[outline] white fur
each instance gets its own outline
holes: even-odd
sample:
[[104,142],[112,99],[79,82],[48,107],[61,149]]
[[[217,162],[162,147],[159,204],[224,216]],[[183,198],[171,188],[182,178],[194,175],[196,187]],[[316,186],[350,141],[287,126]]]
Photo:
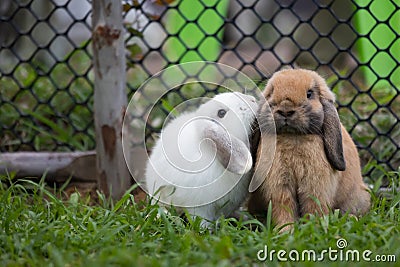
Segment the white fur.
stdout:
[[[194,112],[183,114],[172,121],[162,130],[160,137],[153,149],[146,169],[145,180],[147,192],[162,205],[173,205],[178,208],[186,208],[191,215],[199,216],[210,221],[218,219],[221,215],[229,216],[237,209],[244,200],[248,191],[248,187],[251,177],[249,171],[251,169],[252,163],[248,140],[251,133],[251,124],[254,119],[258,106],[254,97],[235,92],[219,94],[201,106]],[[205,139],[204,130],[213,128],[222,130],[218,133],[228,133],[230,137],[243,143],[247,151],[242,151],[245,156],[244,168],[235,173],[228,171],[216,157],[217,153],[212,141]],[[219,109],[226,109],[227,113],[224,118],[220,119],[217,115]],[[207,225],[206,221],[202,222]]]

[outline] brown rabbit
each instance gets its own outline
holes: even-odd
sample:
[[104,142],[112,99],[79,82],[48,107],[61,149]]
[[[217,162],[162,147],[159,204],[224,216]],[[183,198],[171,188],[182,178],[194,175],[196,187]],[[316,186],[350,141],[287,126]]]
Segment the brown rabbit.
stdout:
[[[277,225],[282,225],[294,222],[297,217],[309,214],[327,214],[330,209],[339,209],[343,212],[359,215],[366,213],[370,206],[370,195],[362,179],[358,152],[349,134],[341,124],[335,106],[335,96],[328,87],[324,79],[313,71],[301,69],[287,69],[275,73],[266,86],[264,93],[267,103],[262,103],[259,112],[259,123],[261,134],[256,160],[254,178],[263,180],[261,186],[251,194],[249,201],[249,211],[254,214],[259,214],[265,212],[270,201],[272,202],[272,218]],[[276,136],[276,147],[275,156],[271,165],[267,151]],[[276,131],[272,131],[274,122]]]

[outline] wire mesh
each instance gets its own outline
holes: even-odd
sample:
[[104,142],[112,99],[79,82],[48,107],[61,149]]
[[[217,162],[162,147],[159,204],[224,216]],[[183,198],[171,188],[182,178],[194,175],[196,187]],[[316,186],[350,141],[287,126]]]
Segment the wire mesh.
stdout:
[[[129,95],[133,94],[148,77],[173,64],[197,60],[208,60],[227,64],[244,72],[261,86],[273,72],[287,65],[304,67],[315,70],[324,76],[337,96],[339,114],[343,123],[356,141],[366,176],[377,177],[384,171],[397,170],[400,164],[400,66],[400,2],[393,0],[378,1],[312,0],[291,1],[219,0],[143,1],[134,0],[124,2],[123,11],[126,28],[127,66],[127,86]],[[95,145],[92,114],[93,108],[93,83],[91,41],[91,2],[76,0],[4,0],[0,9],[0,128],[1,134],[0,151],[64,151],[93,149]],[[183,86],[165,96],[166,102],[160,102],[149,121],[144,122],[140,114],[136,114],[132,121],[147,124],[147,138],[151,140],[152,134],[160,130],[161,123],[169,110],[165,103],[173,107],[188,98],[214,94],[218,88],[203,85],[194,90]]]

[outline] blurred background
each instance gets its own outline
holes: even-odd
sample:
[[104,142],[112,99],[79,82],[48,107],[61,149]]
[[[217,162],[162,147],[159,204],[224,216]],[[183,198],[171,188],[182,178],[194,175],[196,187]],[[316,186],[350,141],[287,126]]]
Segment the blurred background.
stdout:
[[[336,94],[341,120],[356,141],[360,152],[364,175],[371,182],[375,181],[385,173],[398,169],[400,164],[400,37],[400,0],[332,0],[266,1],[244,0],[133,0],[123,2],[127,67],[127,95],[132,96],[146,79],[163,69],[174,64],[200,60],[224,63],[244,72],[262,88],[272,73],[286,66],[296,66],[316,70],[323,76]],[[95,149],[93,121],[93,86],[91,32],[91,0],[1,0],[0,7],[0,152],[31,151],[86,151]],[[132,114],[132,119],[138,125],[146,124],[146,140],[132,139],[133,159],[140,177],[145,163],[144,151],[139,145],[145,140],[149,145],[149,149],[166,116],[173,107],[190,98],[216,94],[218,87],[186,85],[166,94],[153,111],[148,120],[144,121],[142,114]],[[152,105],[151,101],[141,103],[143,110]]]

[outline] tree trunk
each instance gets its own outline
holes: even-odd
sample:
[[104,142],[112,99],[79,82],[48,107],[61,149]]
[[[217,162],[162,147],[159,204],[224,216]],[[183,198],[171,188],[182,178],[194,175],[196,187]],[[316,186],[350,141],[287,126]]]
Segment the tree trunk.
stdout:
[[124,113],[127,105],[127,97],[125,89],[126,82],[125,71],[126,66],[125,61],[124,38],[121,1],[105,0],[93,0],[93,37],[92,35],[93,45],[95,82],[94,97],[94,107],[97,161],[97,173],[99,189],[108,194],[109,192],[114,199],[120,198],[129,187],[131,183],[130,175],[124,159],[122,147],[122,125]]

